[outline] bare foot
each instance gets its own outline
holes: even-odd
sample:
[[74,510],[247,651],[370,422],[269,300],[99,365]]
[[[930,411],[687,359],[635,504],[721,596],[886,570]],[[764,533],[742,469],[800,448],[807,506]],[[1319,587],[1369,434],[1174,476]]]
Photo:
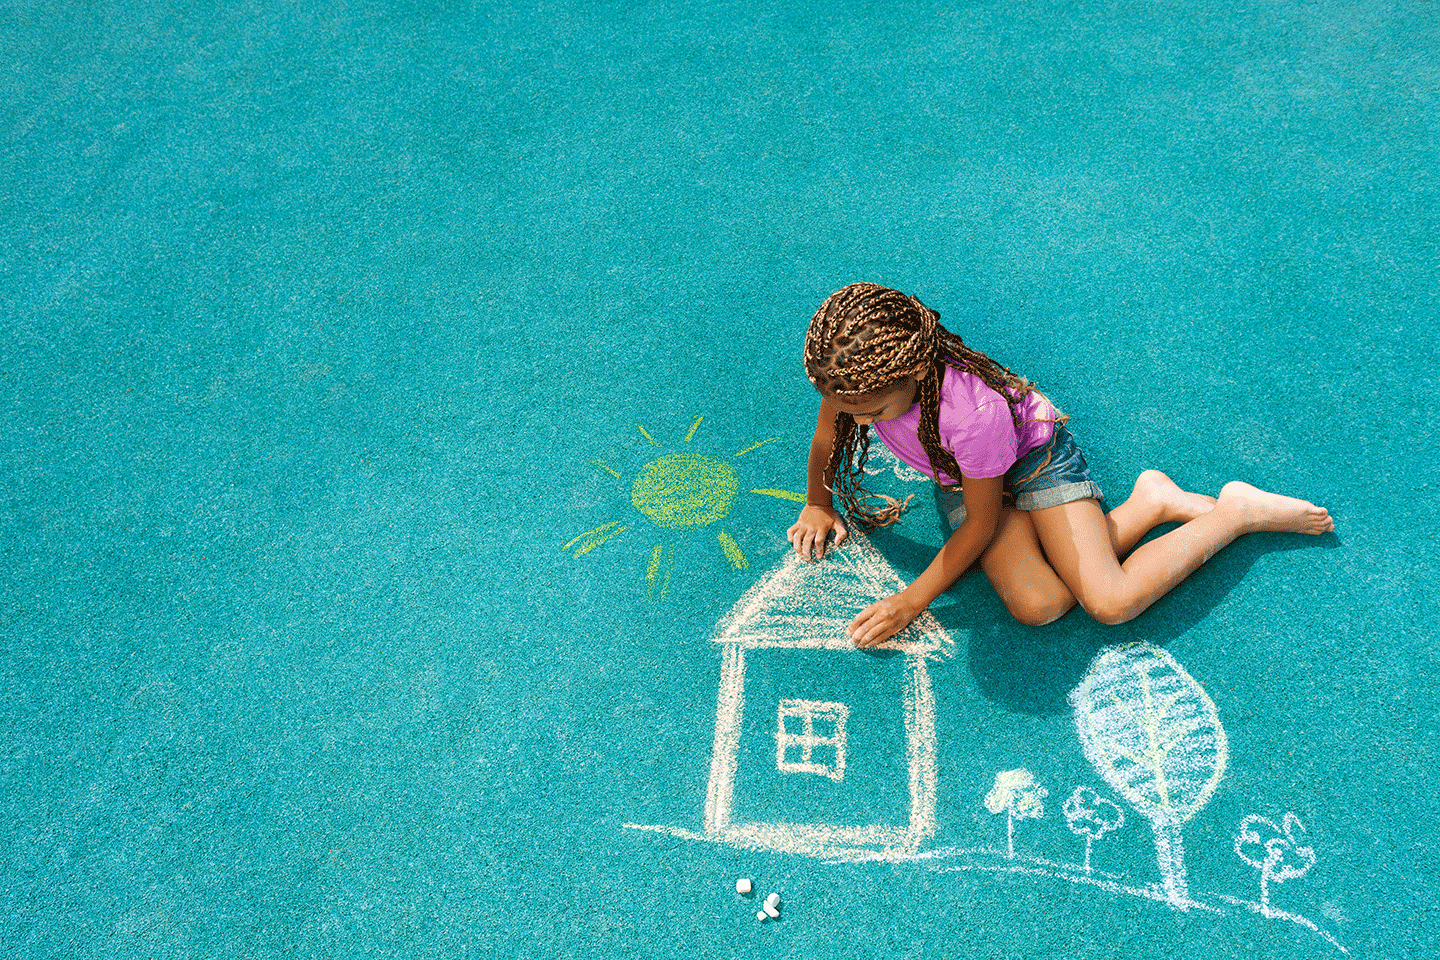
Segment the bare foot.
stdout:
[[1185,523],[1209,512],[1217,502],[1215,498],[1185,491],[1159,470],[1145,470],[1137,479],[1131,497],[1140,497],[1144,503],[1153,505],[1159,516],[1159,522],[1170,522]]
[[1332,531],[1334,524],[1326,509],[1306,501],[1268,492],[1239,481],[1233,481],[1223,486],[1218,504],[1222,507],[1236,511],[1244,528],[1249,532],[1266,531],[1303,533],[1317,535]]

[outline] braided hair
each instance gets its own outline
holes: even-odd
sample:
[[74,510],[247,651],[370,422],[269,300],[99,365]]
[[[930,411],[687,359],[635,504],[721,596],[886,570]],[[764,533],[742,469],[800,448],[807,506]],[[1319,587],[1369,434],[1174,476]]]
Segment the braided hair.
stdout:
[[[804,354],[807,376],[822,395],[849,400],[866,400],[890,389],[919,368],[927,367],[930,374],[919,381],[920,418],[917,432],[938,483],[941,472],[958,480],[962,473],[952,453],[942,446],[939,434],[940,391],[945,366],[977,376],[1006,400],[1018,431],[1023,425],[1018,407],[1025,396],[1035,391],[1035,386],[971,347],[939,323],[940,315],[916,298],[872,283],[855,283],[829,296],[813,317],[808,330]],[[838,412],[834,423],[835,445],[824,475],[846,514],[866,527],[887,526],[897,521],[910,498],[903,502],[864,489],[864,471],[870,440],[868,425],[858,424],[850,413]],[[876,498],[887,503],[877,510],[865,504]]]

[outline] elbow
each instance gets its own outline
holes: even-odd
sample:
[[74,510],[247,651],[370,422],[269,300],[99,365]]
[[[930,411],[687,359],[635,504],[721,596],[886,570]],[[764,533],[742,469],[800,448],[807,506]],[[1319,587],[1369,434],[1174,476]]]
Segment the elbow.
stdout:
[[958,536],[963,534],[968,538],[981,543],[983,548],[989,546],[994,540],[998,533],[999,527],[999,516],[988,516],[968,513],[962,523],[954,529],[954,534]]
[[988,548],[994,541],[998,534],[999,528],[999,514],[993,516],[979,517],[972,518],[975,524],[975,534],[983,544],[983,548]]

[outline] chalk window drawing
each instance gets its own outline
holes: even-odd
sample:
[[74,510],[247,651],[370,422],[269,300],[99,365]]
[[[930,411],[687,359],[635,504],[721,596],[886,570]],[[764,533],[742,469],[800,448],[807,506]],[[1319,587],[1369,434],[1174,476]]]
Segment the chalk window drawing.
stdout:
[[847,706],[841,703],[789,699],[779,701],[776,737],[777,747],[777,770],[788,773],[811,773],[828,777],[837,782],[843,780],[846,755],[846,725],[849,711]]

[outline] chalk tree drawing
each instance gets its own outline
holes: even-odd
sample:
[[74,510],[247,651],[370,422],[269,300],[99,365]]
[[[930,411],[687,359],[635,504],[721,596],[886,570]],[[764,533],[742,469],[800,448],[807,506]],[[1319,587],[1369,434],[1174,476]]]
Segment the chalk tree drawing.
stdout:
[[1170,903],[1183,909],[1190,904],[1182,840],[1182,826],[1204,806],[1223,776],[1227,760],[1227,743],[1215,706],[1203,689],[1166,652],[1141,641],[1110,649],[1098,656],[1071,697],[1079,737],[1086,756],[1108,783],[1153,825],[1162,884]]
[[1063,806],[1063,813],[1072,832],[1085,836],[1085,848],[1084,869],[1087,874],[1092,873],[1091,856],[1093,841],[1124,825],[1123,809],[1086,786],[1077,787]]
[[1282,915],[1271,909],[1269,899],[1271,882],[1279,883],[1304,876],[1315,863],[1315,853],[1311,847],[1300,845],[1305,833],[1305,827],[1294,813],[1286,813],[1281,827],[1263,816],[1250,815],[1241,822],[1235,841],[1235,853],[1245,862],[1260,872],[1261,894],[1259,905],[1261,913],[1268,918]]
[[[708,527],[727,518],[742,488],[733,461],[779,438],[771,438],[751,444],[727,459],[687,450],[670,453],[644,463],[629,485],[630,504],[657,530],[673,532],[654,545],[646,570],[647,597],[652,600],[666,599],[674,567],[674,533]],[[561,547],[577,559],[632,528],[623,520],[613,520],[582,533]],[[746,570],[750,563],[734,537],[723,527],[716,532],[716,538],[726,559],[735,570]],[[803,503],[805,496],[782,489],[754,488],[749,493]],[[602,460],[590,459],[592,464],[616,480],[624,481],[621,473]],[[642,424],[635,425],[639,433],[654,448],[665,449]],[[699,417],[692,423],[682,442],[691,444],[704,418]]]
[[984,802],[987,810],[992,814],[1007,813],[1007,855],[1009,859],[1014,859],[1014,824],[1017,819],[1038,819],[1044,816],[1043,798],[1049,794],[1046,789],[1038,785],[1030,772],[1022,768],[999,772]]

